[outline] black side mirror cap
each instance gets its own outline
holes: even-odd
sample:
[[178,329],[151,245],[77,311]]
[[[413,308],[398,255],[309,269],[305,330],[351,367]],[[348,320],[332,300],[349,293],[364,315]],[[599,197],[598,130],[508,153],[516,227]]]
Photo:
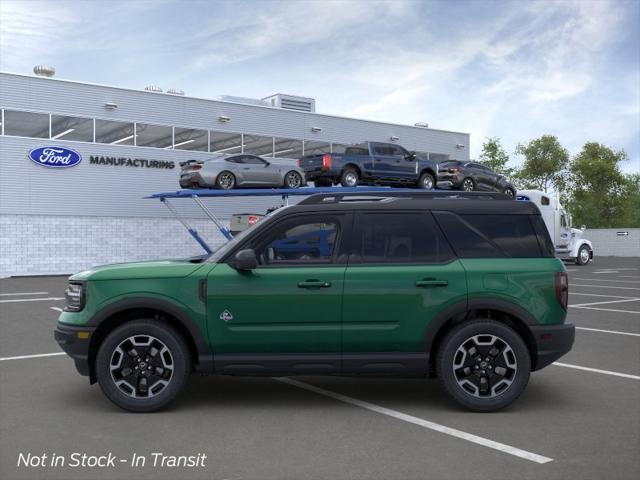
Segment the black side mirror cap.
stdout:
[[245,249],[237,252],[234,258],[234,267],[238,270],[243,271],[247,271],[254,270],[258,264],[256,255],[254,249]]

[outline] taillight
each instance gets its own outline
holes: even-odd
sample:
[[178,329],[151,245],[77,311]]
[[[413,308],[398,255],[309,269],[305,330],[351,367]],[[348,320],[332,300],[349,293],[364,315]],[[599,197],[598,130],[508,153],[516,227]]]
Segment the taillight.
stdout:
[[322,158],[323,163],[322,165],[323,169],[329,169],[331,166],[331,155],[329,154],[324,154]]
[[566,272],[557,272],[556,275],[556,296],[558,302],[564,310],[567,310],[568,302],[568,276]]
[[297,166],[300,167],[301,167],[301,159],[297,159]]
[[460,171],[460,169],[458,168],[449,168],[448,171],[450,173],[456,173]]
[[202,165],[200,164],[196,164],[189,167],[193,170],[200,170],[202,167]]

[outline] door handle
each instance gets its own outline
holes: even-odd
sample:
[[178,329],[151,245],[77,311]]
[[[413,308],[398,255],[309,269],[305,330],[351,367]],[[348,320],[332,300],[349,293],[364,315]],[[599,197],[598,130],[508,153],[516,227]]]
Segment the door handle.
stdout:
[[302,281],[297,284],[299,288],[315,289],[322,288],[327,288],[331,287],[331,283],[330,282],[315,280],[305,280],[307,281]]
[[415,282],[415,286],[418,287],[426,288],[435,287],[447,287],[448,285],[448,281],[446,280],[428,279],[422,279],[424,280],[419,280]]

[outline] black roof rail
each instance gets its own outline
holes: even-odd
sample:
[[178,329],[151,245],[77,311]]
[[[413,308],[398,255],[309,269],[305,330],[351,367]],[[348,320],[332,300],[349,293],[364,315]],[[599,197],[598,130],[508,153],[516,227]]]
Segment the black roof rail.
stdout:
[[486,192],[469,192],[437,190],[428,191],[403,189],[395,191],[391,189],[383,192],[340,192],[338,187],[335,192],[314,194],[299,202],[298,205],[306,205],[328,203],[355,202],[376,202],[389,201],[396,198],[430,199],[491,200],[512,200],[512,197],[502,193]]

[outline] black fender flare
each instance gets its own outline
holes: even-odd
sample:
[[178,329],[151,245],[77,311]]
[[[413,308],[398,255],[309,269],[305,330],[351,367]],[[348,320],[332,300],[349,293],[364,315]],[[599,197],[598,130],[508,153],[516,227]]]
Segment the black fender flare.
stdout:
[[471,311],[484,309],[497,310],[505,313],[516,319],[520,324],[524,328],[528,331],[529,339],[524,339],[533,342],[531,346],[535,351],[536,347],[535,338],[526,326],[531,325],[538,325],[539,323],[528,311],[516,304],[505,300],[487,297],[474,297],[474,298],[461,301],[451,305],[440,312],[431,320],[424,333],[422,346],[424,351],[431,355],[431,350],[438,334],[450,319],[458,317],[462,319]]
[[[198,359],[199,369],[204,372],[211,372],[213,369],[213,354],[206,340],[205,333],[184,310],[177,305],[171,302],[157,298],[143,297],[129,297],[124,299],[118,300],[108,305],[96,313],[88,322],[86,326],[94,326],[97,330],[105,320],[113,316],[128,310],[143,309],[152,309],[167,313],[176,319],[188,332],[195,346]],[[96,346],[92,340],[89,352],[95,352]]]

